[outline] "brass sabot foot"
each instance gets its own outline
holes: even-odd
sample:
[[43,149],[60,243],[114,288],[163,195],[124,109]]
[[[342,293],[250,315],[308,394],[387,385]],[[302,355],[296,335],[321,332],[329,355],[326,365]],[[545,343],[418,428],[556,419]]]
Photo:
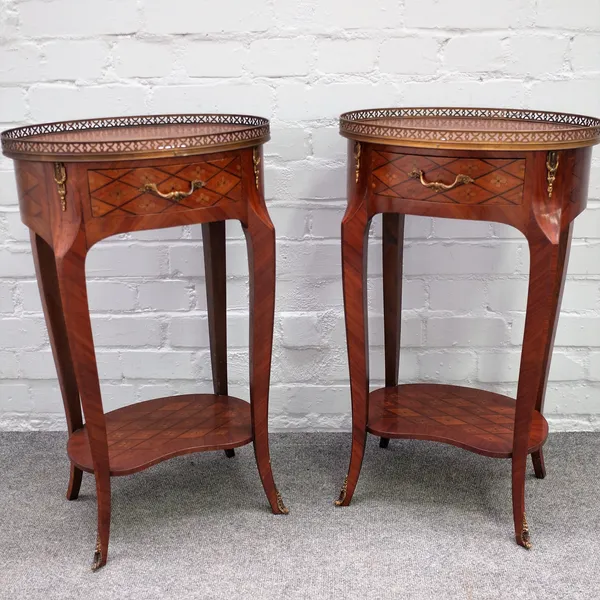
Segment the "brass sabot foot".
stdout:
[[279,491],[277,491],[276,494],[277,502],[277,506],[281,513],[285,515],[289,514],[289,509],[285,506],[281,495]]
[[522,532],[521,538],[523,543],[523,547],[529,550],[532,546],[530,539],[530,533],[525,513],[524,513],[523,517]]
[[346,476],[338,499],[333,502],[337,506],[341,506],[346,498],[348,481],[348,476]]
[[102,555],[100,538],[98,536],[94,554],[93,558],[92,567],[91,566],[92,571],[96,571],[101,568],[104,564],[102,560]]

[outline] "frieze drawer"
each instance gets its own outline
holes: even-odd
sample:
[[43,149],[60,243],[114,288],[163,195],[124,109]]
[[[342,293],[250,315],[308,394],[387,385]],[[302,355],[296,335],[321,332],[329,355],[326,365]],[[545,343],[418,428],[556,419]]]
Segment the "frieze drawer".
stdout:
[[522,205],[525,174],[525,158],[496,159],[474,158],[458,158],[416,155],[379,151],[374,151],[372,161],[372,190],[374,194],[428,202],[479,205]]
[[96,169],[88,171],[88,181],[92,216],[97,218],[111,215],[130,216],[157,214],[193,210],[217,205],[224,202],[239,202],[242,196],[241,171],[240,155],[192,163],[176,164],[165,166],[113,169]]

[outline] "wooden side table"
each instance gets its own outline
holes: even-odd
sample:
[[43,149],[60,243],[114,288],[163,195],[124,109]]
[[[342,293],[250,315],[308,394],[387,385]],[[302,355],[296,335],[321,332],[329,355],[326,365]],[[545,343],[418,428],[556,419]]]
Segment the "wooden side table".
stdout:
[[[367,432],[381,437],[380,446],[386,447],[391,437],[440,441],[491,457],[511,458],[514,524],[516,543],[529,549],[531,543],[525,512],[524,486],[527,455],[531,454],[536,477],[546,476],[542,448],[549,429],[542,410],[571,239],[573,220],[586,206],[592,144],[600,142],[600,120],[583,116],[521,110],[450,108],[405,108],[357,111],[341,115],[340,133],[349,139],[348,172],[348,206],[342,224],[342,266],[353,419],[350,467],[337,504],[346,507],[352,499],[361,469]],[[502,222],[520,230],[528,240],[530,251],[530,277],[525,330],[516,400],[495,393],[463,387],[429,384],[398,385],[400,334],[403,230],[405,214]],[[383,212],[383,273],[385,353],[385,387],[369,393],[366,281],[367,236],[371,218]]]
[[[270,464],[267,425],[275,292],[275,233],[265,205],[263,193],[262,146],[269,138],[268,120],[250,116],[196,114],[114,118],[44,124],[5,131],[2,135],[3,153],[14,159],[22,220],[30,229],[36,272],[63,399],[69,434],[67,451],[72,465],[67,497],[71,501],[78,496],[83,471],[95,474],[98,504],[98,538],[92,568],[97,569],[107,562],[111,507],[111,476],[131,474],[179,454],[221,449],[231,458],[236,447],[253,442],[260,477],[273,513],[288,513],[275,485]],[[150,400],[107,413],[103,409],[86,292],[85,261],[89,249],[101,239],[120,233],[198,223],[202,224],[214,393],[185,395]],[[240,220],[247,239],[250,287],[250,403],[228,395],[227,373],[225,219]]]

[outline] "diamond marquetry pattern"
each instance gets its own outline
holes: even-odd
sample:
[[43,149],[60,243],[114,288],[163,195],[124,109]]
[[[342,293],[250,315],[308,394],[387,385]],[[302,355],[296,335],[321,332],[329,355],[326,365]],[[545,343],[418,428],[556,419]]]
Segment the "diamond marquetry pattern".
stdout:
[[[582,198],[586,197],[588,185],[589,166],[584,158],[582,153],[577,153],[574,158],[571,166],[569,165],[564,165],[568,168],[570,166],[572,175],[568,180],[569,182],[569,187],[567,191],[570,202],[576,204],[582,201]],[[559,163],[559,169],[561,168],[560,161]]]
[[[525,173],[525,159],[488,159],[450,158],[410,155],[378,151],[374,151],[372,160],[373,174],[372,189],[375,194],[431,202],[479,205],[522,205]],[[451,190],[438,192],[423,185],[419,180],[409,175],[415,169],[424,173],[424,179],[428,182],[440,182],[451,185],[459,174],[467,175],[473,179],[473,183],[461,184]]]
[[[124,475],[174,456],[191,452],[231,448],[248,443],[252,440],[250,404],[234,397],[205,394],[194,394],[152,400],[131,405],[106,414],[106,423],[110,469],[112,475]],[[93,467],[87,431],[85,427],[70,436],[68,447],[69,455],[74,462],[86,471],[93,471]]]
[[31,163],[29,164],[27,169],[16,169],[17,184],[21,201],[21,211],[34,219],[43,218],[45,214],[46,191],[45,180],[44,165],[39,163]]
[[[512,452],[515,411],[515,399],[482,390],[454,386],[430,384],[408,384],[375,390],[369,397],[368,431],[383,437],[393,437],[441,441],[486,455],[498,457],[510,457]],[[530,453],[541,446],[547,437],[548,427],[545,419],[538,411],[534,411],[529,444]]]
[[[241,163],[239,155],[190,164],[128,169],[112,169],[90,170],[88,176],[92,217],[104,217],[108,215],[144,215],[183,211],[213,206],[224,200],[236,202],[241,199]],[[159,191],[164,194],[174,191],[188,192],[192,181],[202,181],[204,185],[189,196],[180,200],[162,198],[143,189],[144,185],[151,183],[156,184]]]

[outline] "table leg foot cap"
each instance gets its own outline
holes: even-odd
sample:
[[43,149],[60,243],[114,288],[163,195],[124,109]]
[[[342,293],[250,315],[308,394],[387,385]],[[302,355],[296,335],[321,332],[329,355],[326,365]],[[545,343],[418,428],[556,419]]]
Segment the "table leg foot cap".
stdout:
[[279,511],[280,512],[276,514],[281,514],[285,515],[289,514],[289,509],[285,506],[281,495],[279,491],[276,492],[277,502],[277,507]]
[[348,476],[346,476],[338,499],[334,501],[334,505],[337,506],[343,506],[346,499],[347,493],[348,480]]
[[517,543],[521,546],[528,550],[532,548],[532,545],[530,537],[530,533],[525,513],[523,514],[523,518],[521,535],[517,537]]
[[95,550],[91,570],[94,572],[98,570],[103,567],[106,563],[106,559],[103,555],[101,549],[100,540],[98,539]]

